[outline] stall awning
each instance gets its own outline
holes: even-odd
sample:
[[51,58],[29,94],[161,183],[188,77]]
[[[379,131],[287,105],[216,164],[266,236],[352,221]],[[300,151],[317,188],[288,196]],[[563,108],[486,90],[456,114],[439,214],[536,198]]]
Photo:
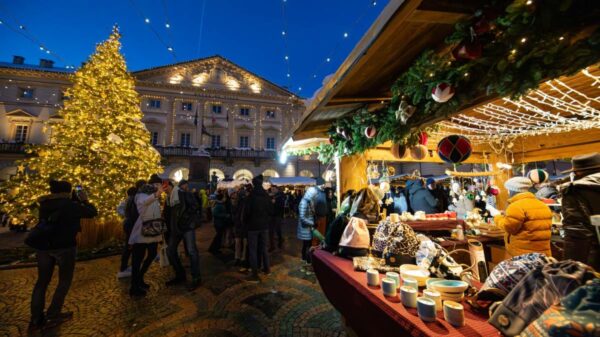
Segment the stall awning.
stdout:
[[273,185],[278,186],[312,186],[316,185],[316,179],[308,177],[297,176],[295,177],[281,177],[277,178],[273,177],[269,178],[269,182]]

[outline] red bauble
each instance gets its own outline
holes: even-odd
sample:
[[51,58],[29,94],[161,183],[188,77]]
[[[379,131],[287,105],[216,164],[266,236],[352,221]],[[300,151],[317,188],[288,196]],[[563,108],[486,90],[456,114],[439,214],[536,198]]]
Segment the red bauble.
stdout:
[[457,60],[474,60],[480,58],[482,54],[482,45],[478,40],[471,42],[462,42],[455,47],[452,51],[453,57]]
[[334,140],[333,137],[330,136],[328,140],[329,144],[334,144]]
[[390,149],[393,156],[397,159],[403,159],[407,157],[408,153],[407,148],[405,145],[397,144],[393,144]]
[[364,132],[366,137],[370,139],[374,138],[376,136],[377,132],[377,131],[376,127],[375,127],[371,125],[371,126],[366,127]]
[[427,145],[428,139],[428,134],[426,132],[422,131],[419,135],[419,144],[423,145]]
[[452,98],[454,94],[454,89],[450,84],[446,83],[441,83],[432,89],[432,99],[438,103],[442,103],[446,102]]
[[488,194],[495,196],[497,196],[498,195],[500,191],[498,187],[498,186],[493,185],[488,187]]

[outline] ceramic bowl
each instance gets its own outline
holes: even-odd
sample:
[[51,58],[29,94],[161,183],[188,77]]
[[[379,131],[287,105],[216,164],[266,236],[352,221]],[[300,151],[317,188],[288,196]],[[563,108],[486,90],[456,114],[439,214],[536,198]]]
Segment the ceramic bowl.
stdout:
[[431,283],[431,287],[435,290],[443,294],[445,293],[456,294],[462,294],[468,287],[468,283],[463,281],[455,280],[443,280],[441,281],[436,281]]
[[400,266],[400,272],[402,279],[411,278],[417,280],[419,287],[424,287],[429,276],[430,275],[428,271],[416,265],[412,264],[404,264]]
[[446,279],[440,278],[430,278],[426,281],[426,285],[427,289],[431,290],[435,290],[432,287],[432,283],[436,281],[442,281]]

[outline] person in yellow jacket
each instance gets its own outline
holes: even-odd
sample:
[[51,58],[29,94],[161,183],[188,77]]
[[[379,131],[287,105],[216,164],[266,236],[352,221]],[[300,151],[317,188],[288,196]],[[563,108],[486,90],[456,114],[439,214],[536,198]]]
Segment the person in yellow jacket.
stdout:
[[505,244],[509,257],[535,252],[551,256],[550,240],[551,234],[552,213],[549,207],[545,204],[537,199],[534,194],[528,191],[532,186],[532,181],[525,177],[514,177],[506,181],[505,186],[510,193],[511,197],[508,201],[509,205],[506,210],[506,214],[502,215],[499,211],[491,207],[486,207],[494,217],[495,225],[505,231]]

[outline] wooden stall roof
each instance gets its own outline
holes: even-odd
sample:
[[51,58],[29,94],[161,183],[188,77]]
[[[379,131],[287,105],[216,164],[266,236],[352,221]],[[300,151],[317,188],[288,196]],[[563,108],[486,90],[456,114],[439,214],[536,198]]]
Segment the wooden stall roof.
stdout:
[[391,0],[335,73],[323,86],[310,103],[300,121],[289,135],[295,139],[302,139],[323,136],[333,121],[365,103],[375,103],[388,100],[391,96],[390,87],[399,75],[408,68],[420,53],[427,48],[435,49],[443,45],[445,37],[451,33],[456,22],[470,16],[487,1],[416,0]]

